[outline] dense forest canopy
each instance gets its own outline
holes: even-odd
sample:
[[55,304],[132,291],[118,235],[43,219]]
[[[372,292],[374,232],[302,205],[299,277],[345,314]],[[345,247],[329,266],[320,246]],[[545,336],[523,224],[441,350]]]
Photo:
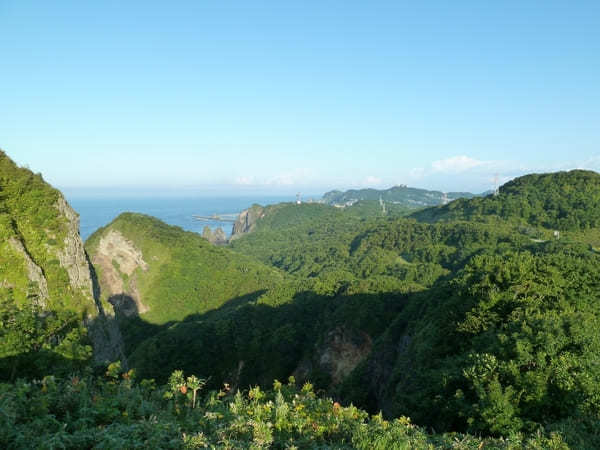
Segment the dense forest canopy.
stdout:
[[412,216],[420,220],[432,221],[449,220],[480,220],[487,216],[496,216],[506,220],[521,221],[533,226],[565,231],[581,231],[600,227],[600,174],[592,171],[573,170],[568,172],[561,172],[549,174],[533,174],[517,178],[500,187],[498,196],[491,195],[481,198],[461,199],[440,207],[417,212]]

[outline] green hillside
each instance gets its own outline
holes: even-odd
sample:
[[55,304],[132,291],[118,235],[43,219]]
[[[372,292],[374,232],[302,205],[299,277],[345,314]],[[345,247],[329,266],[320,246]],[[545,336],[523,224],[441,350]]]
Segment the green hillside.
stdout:
[[490,195],[486,197],[469,199],[461,199],[440,207],[428,209],[415,213],[411,216],[423,221],[474,220],[484,220],[489,217],[496,217],[506,220],[516,221],[538,227],[563,231],[584,231],[600,227],[600,174],[592,171],[574,170],[567,172],[528,175],[514,179],[501,187],[497,196]]
[[388,212],[384,215],[378,202],[364,201],[345,208],[337,208],[327,205],[314,203],[298,205],[291,203],[285,203],[267,206],[263,212],[263,217],[255,223],[251,232],[231,241],[230,246],[234,251],[257,258],[266,263],[275,266],[299,277],[313,277],[322,272],[340,269],[347,270],[347,261],[352,240],[363,230],[367,230],[379,223],[384,223],[404,215],[404,211]]
[[[599,409],[595,399],[600,385],[597,361],[599,303],[598,269],[600,261],[592,246],[578,244],[582,235],[598,235],[596,190],[597,173],[576,171],[520,178],[502,188],[500,196],[460,201],[413,215],[420,220],[435,218],[434,223],[420,223],[405,219],[385,219],[352,221],[329,218],[292,227],[286,232],[279,228],[261,229],[232,243],[232,249],[256,256],[303,279],[307,277],[332,286],[347,286],[368,279],[381,298],[390,297],[389,289],[404,286],[400,308],[387,310],[386,319],[372,335],[374,346],[368,357],[334,390],[341,398],[375,411],[382,409],[390,416],[406,414],[439,430],[457,430],[501,434],[543,426],[564,430],[590,439],[598,429]],[[553,219],[576,231],[562,234],[558,241],[547,228]],[[495,205],[487,216],[472,205]],[[322,328],[313,332],[325,334],[329,321],[321,320]],[[364,307],[366,317],[378,317],[374,311]],[[560,222],[560,217],[575,217],[578,221]],[[364,331],[364,321],[357,329]]]
[[[96,316],[97,312],[92,295],[92,286],[89,269],[78,233],[78,219],[59,192],[44,181],[41,175],[19,167],[0,150],[0,379],[12,379],[18,376],[32,376],[42,374],[50,367],[66,358],[67,363],[55,369],[57,374],[87,363],[92,352],[84,327],[84,321]],[[82,274],[75,278],[74,272]]]
[[[146,321],[156,324],[163,324],[169,321],[180,320],[191,314],[199,314],[218,307],[235,298],[267,289],[281,281],[283,277],[279,271],[265,266],[252,259],[212,245],[196,233],[187,232],[178,227],[170,226],[157,219],[140,214],[123,213],[108,225],[96,231],[86,242],[86,246],[98,275],[102,300],[109,300],[109,296],[128,295],[134,297],[147,311],[138,311]],[[139,260],[127,258],[128,245],[139,253]],[[100,248],[103,241],[109,241],[108,248]],[[115,243],[110,241],[110,236],[119,236]],[[121,288],[120,292],[114,292],[115,287]],[[125,268],[125,263],[133,266]]]
[[370,356],[345,382],[341,390],[342,397],[372,408],[381,408],[391,416],[410,413],[417,423],[433,426],[437,430],[461,430],[506,435],[517,430],[532,430],[542,425],[554,429],[570,429],[574,435],[589,433],[588,439],[598,431],[600,375],[598,362],[600,313],[600,257],[586,248],[570,244],[546,243],[530,249],[514,249],[498,254],[483,250],[449,278],[435,283],[431,289],[414,295],[404,309],[392,322]]

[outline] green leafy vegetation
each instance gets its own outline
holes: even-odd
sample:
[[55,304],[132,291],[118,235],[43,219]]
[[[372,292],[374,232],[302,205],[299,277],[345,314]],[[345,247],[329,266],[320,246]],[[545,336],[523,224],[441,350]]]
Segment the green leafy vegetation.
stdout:
[[17,381],[11,384],[0,384],[0,444],[5,448],[19,449],[38,448],[59,449],[101,448],[120,449],[153,448],[189,449],[198,448],[259,448],[414,449],[443,448],[538,449],[561,449],[568,448],[558,434],[541,433],[528,437],[517,434],[497,439],[458,434],[433,435],[414,425],[405,416],[389,421],[376,414],[372,416],[353,406],[344,407],[330,399],[317,396],[308,382],[298,389],[291,378],[286,385],[275,380],[272,389],[264,391],[257,386],[243,392],[231,390],[227,385],[217,391],[203,392],[201,379],[175,371],[166,385],[158,386],[151,380],[135,381],[133,371],[123,372],[117,363],[108,368],[105,376],[77,375],[64,378],[49,376],[37,381]]
[[[45,182],[40,174],[35,174],[25,168],[19,168],[4,152],[0,151],[0,297],[11,297],[16,303],[29,304],[32,300],[32,296],[43,297],[38,300],[45,302],[49,308],[83,311],[90,315],[95,313],[90,296],[70,284],[67,272],[60,264],[58,253],[64,250],[68,227],[67,218],[59,212],[58,205],[61,194]],[[32,286],[32,268],[36,265],[40,280],[37,286]],[[48,292],[40,292],[41,283],[47,286]]]
[[17,377],[39,377],[44,375],[49,368],[53,368],[55,374],[65,374],[76,369],[80,369],[89,364],[92,352],[82,320],[75,312],[61,310],[57,311],[44,311],[37,305],[19,305],[9,297],[1,297],[0,302],[0,379],[12,380]]
[[[598,256],[583,248],[578,251],[570,246],[547,245],[536,252],[510,252],[504,255],[485,254],[474,257],[453,279],[438,284],[429,292],[420,294],[394,321],[372,355],[345,383],[346,398],[379,397],[391,415],[409,411],[416,422],[442,429],[464,430],[502,435],[518,430],[531,430],[541,425],[559,428],[571,421],[583,424],[577,433],[596,443],[599,413],[597,401],[600,388],[600,375],[598,363],[598,330],[600,291],[598,284]],[[404,341],[404,348],[394,350],[395,362],[385,367],[375,365],[378,353],[388,351],[391,344]],[[383,384],[365,387],[378,371],[386,371],[390,374]]]

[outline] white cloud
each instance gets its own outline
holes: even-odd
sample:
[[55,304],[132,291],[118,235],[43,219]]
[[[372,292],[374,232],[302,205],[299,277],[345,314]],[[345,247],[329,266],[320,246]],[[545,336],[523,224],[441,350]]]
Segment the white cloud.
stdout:
[[265,184],[269,185],[284,186],[290,186],[305,183],[313,176],[312,170],[304,168],[299,168],[291,171],[284,172],[274,176],[267,179]]
[[381,185],[383,181],[382,179],[371,175],[372,176],[367,176],[364,180],[362,184],[367,186],[368,185]]
[[421,167],[417,167],[419,168],[414,168],[409,171],[408,175],[411,179],[418,180],[422,178],[426,175],[426,170]]
[[254,177],[250,176],[239,176],[241,177],[237,177],[234,181],[234,184],[239,185],[249,186],[250,185],[256,184],[255,179]]
[[464,155],[460,155],[432,162],[431,166],[432,172],[451,173],[458,173],[466,171],[485,164],[487,163]]
[[291,170],[279,173],[274,175],[262,177],[258,177],[251,175],[242,175],[235,178],[231,181],[234,185],[251,187],[268,186],[290,186],[306,184],[314,179],[314,174],[311,169],[301,168]]
[[295,178],[292,174],[288,173],[286,174],[280,174],[270,178],[267,180],[266,184],[271,185],[288,186],[293,185],[296,183]]
[[589,170],[600,171],[600,155],[596,155],[587,159],[580,164],[578,168]]

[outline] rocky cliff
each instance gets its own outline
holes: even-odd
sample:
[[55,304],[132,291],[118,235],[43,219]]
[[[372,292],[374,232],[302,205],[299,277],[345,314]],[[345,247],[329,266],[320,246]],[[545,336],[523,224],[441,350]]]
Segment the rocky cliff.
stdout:
[[90,331],[96,361],[113,360],[119,359],[122,355],[118,333],[106,318],[102,307],[95,295],[93,270],[88,261],[79,232],[79,218],[60,192],[47,184],[39,174],[34,174],[28,169],[20,168],[0,151],[0,297],[11,299],[21,305],[33,303],[45,310],[59,310],[64,309],[80,312]]
[[353,330],[344,326],[339,326],[327,332],[321,343],[315,346],[314,350],[308,357],[303,359],[294,372],[294,376],[301,381],[309,380],[316,370],[326,373],[330,379],[330,388],[339,384],[364,360],[368,357],[372,349],[372,339],[367,333],[357,330]]
[[236,239],[242,236],[243,234],[248,233],[254,230],[257,221],[265,216],[265,208],[259,205],[255,204],[249,208],[241,212],[238,218],[234,224],[230,240]]

